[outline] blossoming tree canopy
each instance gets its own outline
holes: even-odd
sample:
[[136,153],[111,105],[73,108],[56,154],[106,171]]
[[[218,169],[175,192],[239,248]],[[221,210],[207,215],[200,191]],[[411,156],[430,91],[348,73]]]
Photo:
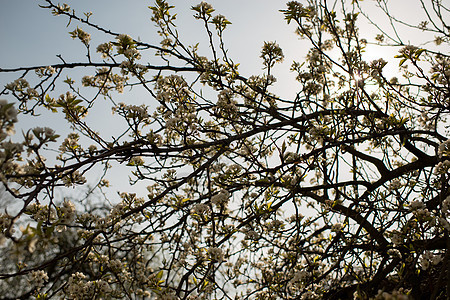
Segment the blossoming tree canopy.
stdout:
[[[261,43],[260,64],[251,75],[241,71],[239,64],[230,54],[225,34],[234,25],[205,1],[191,7],[192,21],[201,23],[204,37],[192,40],[180,34],[175,7],[167,0],[155,0],[147,11],[161,39],[157,42],[125,33],[117,33],[93,21],[92,13],[78,13],[68,5],[46,0],[40,6],[68,22],[69,36],[80,43],[86,54],[78,61],[67,61],[62,53],[57,64],[0,68],[0,74],[14,74],[15,79],[0,88],[0,159],[3,205],[0,217],[0,293],[6,299],[289,299],[446,299],[450,294],[450,222],[450,135],[447,119],[450,109],[449,8],[440,0],[417,0],[421,19],[412,24],[392,14],[389,1],[289,1],[281,12],[287,22],[286,33],[294,31],[310,50],[292,62],[277,41]],[[286,67],[296,78],[291,97],[279,96],[275,83],[288,80],[276,72]],[[60,124],[51,128],[39,123],[45,118]],[[94,122],[98,114],[109,112],[106,122]],[[416,34],[420,37],[420,44],[403,42]],[[128,184],[110,184],[125,174]],[[379,22],[380,11],[386,19]],[[380,53],[373,49],[391,49]]]

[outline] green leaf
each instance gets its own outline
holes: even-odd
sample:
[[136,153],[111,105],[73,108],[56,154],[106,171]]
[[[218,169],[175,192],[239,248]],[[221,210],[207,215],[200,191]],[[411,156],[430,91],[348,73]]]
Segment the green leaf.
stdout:
[[36,297],[36,300],[43,300],[47,299],[48,294],[47,293],[43,294],[39,293]]
[[159,272],[158,273],[156,276],[157,279],[160,280],[161,280],[161,279],[163,275],[163,270],[162,270]]
[[426,50],[424,49],[420,49],[416,50],[415,54],[415,58],[418,60],[420,55]]
[[402,66],[407,59],[405,58],[404,58],[400,60],[399,65],[400,66]]

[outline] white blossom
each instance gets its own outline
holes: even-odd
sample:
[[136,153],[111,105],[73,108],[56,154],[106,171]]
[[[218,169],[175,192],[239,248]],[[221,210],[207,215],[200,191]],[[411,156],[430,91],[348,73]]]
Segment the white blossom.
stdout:
[[394,249],[392,248],[387,251],[388,255],[390,255],[392,257],[396,257],[400,258],[402,257],[401,253],[398,249]]
[[82,28],[78,27],[74,30],[75,31],[70,32],[71,36],[73,39],[78,38],[81,42],[87,46],[89,43],[91,39],[91,35],[83,30]]
[[284,159],[286,162],[287,163],[292,163],[298,160],[300,156],[297,153],[293,152],[286,152],[284,155]]
[[46,272],[42,270],[38,270],[36,271],[32,271],[30,274],[29,279],[30,283],[34,284],[36,287],[40,288],[44,286],[45,282],[46,282],[50,279],[49,278]]
[[341,223],[336,223],[332,225],[331,231],[335,232],[339,232],[343,230],[342,229],[344,228],[344,225]]
[[418,200],[415,200],[411,202],[410,205],[411,210],[416,210],[424,208],[425,206],[423,202]]
[[230,197],[230,193],[226,190],[221,190],[219,193],[211,197],[211,201],[214,205],[219,206],[226,205],[228,202]]
[[224,258],[224,255],[222,249],[214,247],[212,247],[208,249],[208,254],[211,260],[215,262],[222,262]]
[[448,198],[445,198],[443,202],[442,201],[441,210],[443,215],[446,216],[450,214],[450,196],[446,197]]
[[144,157],[139,156],[135,156],[131,158],[129,162],[129,165],[134,166],[140,166],[144,165],[145,161],[143,158]]
[[449,156],[450,152],[450,140],[446,140],[439,145],[438,150],[438,156],[441,157],[445,156]]
[[75,218],[75,207],[73,203],[69,200],[64,200],[63,205],[64,206],[60,207],[60,215],[61,215],[60,219],[62,223],[67,224],[71,223]]
[[111,53],[113,49],[113,46],[111,42],[106,42],[108,43],[103,43],[97,46],[97,47],[96,51],[102,55],[102,58],[107,58]]
[[401,233],[397,231],[393,231],[391,234],[391,240],[394,245],[401,245],[403,242],[403,237]]
[[200,204],[196,204],[191,210],[192,215],[193,214],[202,215],[209,211],[209,206],[203,203],[198,203]]

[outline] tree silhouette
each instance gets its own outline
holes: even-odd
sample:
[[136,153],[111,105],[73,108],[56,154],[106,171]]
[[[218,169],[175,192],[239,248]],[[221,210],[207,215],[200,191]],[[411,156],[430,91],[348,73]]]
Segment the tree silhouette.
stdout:
[[[292,100],[279,97],[273,91],[275,67],[285,58],[277,42],[265,42],[261,51],[263,74],[246,77],[239,73],[239,65],[229,56],[223,34],[232,23],[204,2],[192,7],[195,18],[202,22],[209,45],[209,56],[203,56],[197,45],[189,46],[178,33],[173,8],[166,0],[156,0],[149,10],[161,36],[160,44],[149,43],[125,34],[118,34],[91,22],[90,14],[78,15],[68,6],[45,0],[43,7],[79,25],[69,34],[86,48],[86,61],[66,62],[61,55],[61,64],[0,70],[18,74],[19,79],[5,85],[0,104],[0,176],[6,190],[15,200],[1,216],[2,252],[0,275],[3,298],[128,299],[444,299],[450,295],[449,237],[450,193],[449,187],[450,145],[447,118],[450,108],[450,56],[442,50],[449,44],[448,9],[441,0],[420,1],[425,18],[419,25],[409,24],[391,14],[386,0],[369,4],[384,12],[393,31],[387,31],[359,1],[308,0],[303,4],[291,0],[282,11],[286,20],[311,47],[305,59],[290,65],[298,80],[298,92]],[[41,114],[62,116],[72,132],[62,138],[58,128],[36,127],[12,134],[19,115],[34,118]],[[114,112],[107,124],[117,124],[113,138],[105,134],[89,118],[99,107]],[[405,45],[397,28],[403,25],[412,36],[416,31],[433,37],[435,44]],[[128,190],[114,194],[107,177],[114,171],[131,174]],[[396,51],[395,57],[366,61],[364,52],[377,44]],[[130,93],[132,88],[147,93],[140,105],[115,101],[120,93]],[[364,18],[378,30],[375,40],[363,35],[358,28]],[[88,30],[104,34],[105,42],[95,47]],[[400,66],[395,78],[386,71],[386,64]],[[68,77],[75,68],[88,74],[78,79]]]

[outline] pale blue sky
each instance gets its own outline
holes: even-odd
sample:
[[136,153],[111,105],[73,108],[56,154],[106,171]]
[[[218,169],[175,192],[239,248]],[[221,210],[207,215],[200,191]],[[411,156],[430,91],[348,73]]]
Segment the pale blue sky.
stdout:
[[[84,60],[85,51],[80,42],[70,38],[68,32],[73,30],[78,25],[75,21],[67,27],[67,19],[61,16],[53,17],[49,10],[37,7],[40,3],[46,5],[44,0],[0,0],[0,68],[56,63],[60,62],[56,55],[61,53],[67,62]],[[248,76],[262,72],[259,52],[264,41],[275,41],[280,44],[286,56],[285,63],[280,74],[285,79],[291,77],[288,70],[292,60],[302,60],[308,48],[307,43],[300,41],[293,31],[295,26],[288,26],[279,10],[285,8],[286,0],[209,0],[218,13],[223,14],[233,23],[226,32],[225,37],[231,56],[236,62],[240,62],[243,75]],[[156,35],[156,29],[150,20],[151,13],[148,7],[154,1],[144,0],[121,1],[117,0],[70,0],[65,1],[78,13],[93,11],[92,21],[115,32],[125,33],[148,42],[158,43],[159,39]],[[201,0],[173,0],[168,2],[176,6],[174,10],[178,15],[178,29],[188,45],[204,40],[205,35],[200,22],[192,17],[191,6],[198,4]],[[391,1],[395,15],[409,21],[418,17],[421,13],[417,6],[412,5],[410,0]],[[93,35],[92,46],[95,53],[95,46],[111,38],[103,35],[98,35],[86,26],[80,26]],[[291,79],[278,83],[278,90],[285,96],[292,96],[292,92],[286,92],[292,84]],[[372,26],[361,29],[363,37],[373,38],[377,32]],[[371,60],[386,55],[378,51],[369,54]],[[373,5],[374,1],[362,1],[362,5]],[[5,77],[0,74],[0,85],[5,84]],[[382,20],[381,13],[377,11],[378,24]],[[94,59],[100,60],[99,56],[93,55]],[[418,24],[419,20],[411,22]],[[373,14],[373,9],[368,11]]]
[[[92,47],[94,60],[101,61],[100,57],[95,54],[95,46],[112,38],[96,32],[85,25],[73,22],[67,27],[67,19],[63,16],[53,17],[48,9],[39,8],[38,4],[45,4],[44,0],[0,0],[0,36],[2,43],[0,50],[0,68],[61,63],[56,55],[61,54],[68,63],[85,59],[85,49],[79,41],[71,39],[68,33],[78,25],[92,34]],[[286,0],[212,0],[207,2],[211,3],[218,13],[223,14],[233,23],[226,32],[225,37],[231,58],[236,62],[241,63],[241,75],[248,76],[262,73],[259,55],[264,41],[276,41],[283,49],[286,57],[284,66],[274,70],[286,80],[277,82],[277,89],[283,97],[291,97],[296,93],[293,87],[295,75],[289,72],[289,66],[293,60],[301,60],[309,47],[293,33],[295,27],[287,25],[280,10],[285,8]],[[128,34],[147,42],[158,44],[160,39],[156,34],[156,28],[150,20],[151,12],[148,8],[154,1],[143,0],[123,1],[99,0],[94,1],[84,0],[71,0],[66,2],[79,14],[89,11],[93,12],[91,21],[115,32]],[[194,19],[190,7],[199,3],[199,0],[173,0],[168,2],[173,4],[178,17],[176,22],[182,37],[188,45],[203,41],[206,47],[205,33],[200,21]],[[4,85],[14,77],[0,75],[0,84]]]
[[[78,40],[72,40],[68,32],[73,30],[78,25],[92,34],[93,61],[101,61],[100,56],[95,54],[95,49],[98,44],[111,40],[111,37],[96,33],[85,25],[74,22],[66,27],[68,19],[62,16],[56,17],[52,16],[49,10],[39,8],[37,4],[45,4],[44,0],[0,0],[0,68],[10,68],[24,66],[56,64],[61,62],[55,55],[61,54],[67,62],[85,61],[85,49]],[[283,98],[293,98],[299,87],[294,79],[295,75],[288,71],[293,60],[302,61],[309,47],[307,43],[301,40],[293,33],[295,26],[288,26],[279,10],[285,8],[286,0],[209,0],[218,13],[225,15],[232,23],[225,35],[225,41],[229,49],[229,55],[236,62],[241,63],[240,71],[242,75],[249,76],[263,73],[261,61],[259,54],[264,41],[275,41],[281,45],[285,55],[285,64],[275,67],[275,73],[279,79],[275,91]],[[93,11],[91,21],[115,32],[129,34],[134,38],[138,38],[149,43],[159,44],[159,38],[156,34],[156,28],[150,20],[151,12],[148,8],[154,1],[142,0],[123,1],[115,0],[71,0],[66,2],[79,13]],[[178,15],[177,23],[181,36],[187,44],[206,43],[206,35],[200,22],[192,17],[191,6],[198,4],[201,0],[171,0],[170,3],[176,6],[174,10]],[[34,118],[30,121],[21,122],[23,127],[46,126],[54,127],[63,137],[69,129],[54,124],[64,124],[65,120],[50,117]],[[417,18],[417,7],[411,6],[409,0],[395,0],[398,14],[406,18]],[[382,57],[387,60],[392,59],[393,53],[380,48],[367,54],[370,60]],[[111,114],[111,110],[97,110],[94,117],[104,126]],[[126,93],[121,98],[137,103],[146,103],[148,96],[134,97]],[[376,31],[370,26],[361,29],[361,35],[370,39],[376,35]],[[21,74],[0,74],[1,87]],[[93,74],[93,70],[83,69],[72,77],[79,82],[81,75]],[[397,65],[395,62],[389,64],[394,73]],[[364,4],[373,5],[374,1],[366,0]],[[113,132],[114,126],[106,126]]]
[[[33,0],[0,0],[0,35],[2,42],[0,49],[0,66],[5,67],[13,67],[18,65],[31,65],[38,62],[43,64],[57,62],[55,54],[62,54],[70,58],[77,49],[83,49],[79,42],[71,40],[67,32],[72,30],[78,24],[74,22],[66,29],[67,19],[63,17],[53,17],[48,10],[39,8],[37,4],[45,4],[45,1]],[[233,23],[226,37],[233,55],[252,61],[257,57],[264,40],[276,40],[281,44],[286,44],[298,39],[292,34],[293,28],[286,25],[282,15],[278,10],[285,8],[285,0],[229,0],[225,1],[215,0],[209,2],[215,7],[217,12],[225,15]],[[113,31],[127,33],[136,38],[139,37],[143,40],[150,41],[155,38],[155,28],[150,20],[151,13],[148,7],[153,1],[136,0],[127,2],[121,1],[99,0],[94,1],[84,0],[66,1],[77,13],[93,11],[92,21]],[[192,18],[192,12],[189,8],[201,1],[191,1],[180,0],[169,2],[176,6],[175,10],[178,15],[178,28],[188,42],[195,43],[202,35],[200,22]],[[82,25],[84,29],[92,33],[87,27]]]
[[[285,8],[286,0],[209,0],[218,13],[223,14],[233,23],[225,35],[230,55],[236,62],[240,62],[242,75],[248,76],[262,72],[259,52],[264,41],[277,41],[284,51],[286,57],[284,66],[275,71],[283,71],[278,75],[283,76],[283,82],[278,82],[277,90],[284,96],[292,96],[294,92],[288,91],[293,84],[291,75],[288,70],[292,60],[302,60],[308,48],[307,44],[299,39],[293,32],[295,26],[288,26],[279,10]],[[60,62],[56,55],[61,53],[67,62],[84,60],[85,51],[80,42],[70,38],[68,32],[73,30],[78,25],[75,21],[66,28],[67,22],[65,17],[53,17],[48,9],[38,8],[38,4],[46,4],[44,0],[0,0],[0,67],[3,68],[56,63]],[[144,0],[121,1],[117,0],[68,0],[67,3],[79,13],[93,11],[92,21],[113,31],[128,34],[148,42],[158,43],[159,39],[156,35],[156,29],[150,20],[151,13],[148,7],[154,1]],[[200,22],[194,19],[190,7],[199,3],[200,0],[173,0],[168,2],[176,6],[174,10],[178,15],[178,29],[188,45],[204,40],[205,35]],[[421,13],[417,6],[412,5],[410,0],[391,0],[395,15],[409,21],[419,17]],[[110,38],[103,35],[97,35],[85,25],[80,26],[93,35],[92,48]],[[376,33],[374,28],[367,27],[362,29],[362,35],[372,39]],[[369,54],[371,60],[386,55],[377,51]],[[0,85],[4,84],[9,80],[0,74]],[[374,1],[362,1],[362,5],[373,5]],[[100,60],[99,56],[94,55],[94,59]],[[379,11],[375,16],[381,16]]]
[[[68,32],[73,30],[78,25],[93,35],[91,43],[93,61],[101,61],[101,57],[94,52],[98,44],[112,40],[110,36],[99,34],[85,25],[73,22],[67,27],[67,18],[63,16],[54,17],[49,10],[40,8],[37,4],[46,4],[43,0],[0,0],[0,37],[2,41],[0,48],[0,68],[9,68],[60,63],[56,55],[61,54],[67,62],[86,61],[84,46],[77,40],[72,40]],[[230,50],[229,54],[235,62],[241,63],[241,75],[248,76],[263,73],[260,51],[264,41],[277,41],[284,50],[286,57],[286,64],[275,69],[283,79],[279,81],[277,90],[286,96],[293,96],[299,88],[294,80],[295,75],[289,72],[289,66],[293,59],[300,60],[309,48],[293,33],[294,27],[288,26],[279,10],[285,8],[285,0],[214,0],[208,2],[212,4],[218,13],[223,14],[233,23],[225,34],[225,40]],[[93,11],[91,21],[115,32],[129,34],[134,38],[138,38],[149,43],[159,44],[160,39],[156,33],[156,28],[150,20],[151,12],[148,6],[153,5],[153,1],[144,0],[122,1],[100,0],[72,0],[66,2],[79,13]],[[173,10],[179,15],[176,22],[181,36],[188,45],[204,42],[207,51],[206,35],[199,20],[194,19],[190,7],[202,1],[178,0],[169,2],[177,7]],[[70,130],[60,115],[44,114],[39,118],[21,118],[17,128],[26,129],[38,126],[47,126],[55,129],[64,137]],[[107,123],[111,118],[111,109],[102,109],[100,105],[88,118],[95,130],[104,129],[108,136],[117,136],[120,125]],[[149,104],[148,94],[126,93],[118,96],[118,101]],[[119,190],[129,174],[118,174],[108,177]],[[93,74],[93,69],[81,69],[79,73],[75,70],[70,70],[71,77],[79,82],[82,75]],[[0,86],[15,79],[20,73],[0,74]],[[59,93],[65,92],[65,86],[55,92],[51,95],[56,98]],[[203,54],[211,57],[208,52]]]

